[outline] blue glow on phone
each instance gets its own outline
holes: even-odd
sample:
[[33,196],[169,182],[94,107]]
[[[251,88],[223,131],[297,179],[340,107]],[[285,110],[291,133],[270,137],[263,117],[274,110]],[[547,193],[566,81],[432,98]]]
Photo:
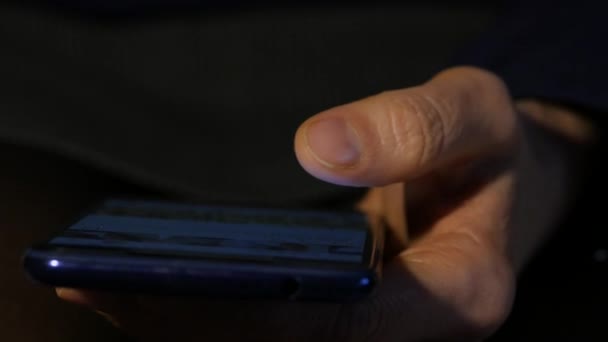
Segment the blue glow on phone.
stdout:
[[359,285],[363,286],[367,286],[370,285],[371,281],[368,277],[364,277],[360,279],[359,284]]
[[60,262],[58,260],[54,259],[53,259],[48,262],[48,264],[49,266],[55,268],[59,266],[60,266]]

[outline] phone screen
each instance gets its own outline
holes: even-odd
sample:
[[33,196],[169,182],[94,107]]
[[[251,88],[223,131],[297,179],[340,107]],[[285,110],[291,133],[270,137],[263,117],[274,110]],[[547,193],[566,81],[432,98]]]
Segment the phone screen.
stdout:
[[306,262],[361,264],[364,260],[369,237],[368,223],[365,217],[358,213],[329,213],[270,209],[230,208],[143,201],[113,200],[107,202],[96,211],[84,217],[48,243],[53,246],[75,248],[95,248],[141,254],[181,256],[252,261],[286,260]]

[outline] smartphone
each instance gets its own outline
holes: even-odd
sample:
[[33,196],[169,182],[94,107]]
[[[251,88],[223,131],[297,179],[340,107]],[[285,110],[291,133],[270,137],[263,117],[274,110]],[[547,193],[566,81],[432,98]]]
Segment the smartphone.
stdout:
[[111,199],[89,211],[61,233],[42,244],[29,248],[23,258],[24,268],[31,278],[48,286],[168,295],[195,295],[238,298],[271,298],[297,300],[349,301],[364,298],[372,292],[380,280],[384,229],[380,221],[358,212],[338,212],[199,205],[147,200]]

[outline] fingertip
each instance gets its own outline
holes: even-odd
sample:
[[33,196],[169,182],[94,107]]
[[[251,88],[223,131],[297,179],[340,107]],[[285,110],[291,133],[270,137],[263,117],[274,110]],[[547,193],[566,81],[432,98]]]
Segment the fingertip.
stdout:
[[349,121],[345,120],[344,116],[334,109],[317,115],[307,120],[300,126],[295,135],[294,148],[297,160],[307,173],[317,178],[333,184],[351,186],[363,186],[356,179],[362,156],[362,146],[358,132]]
[[296,132],[294,148],[297,159],[303,168],[314,177],[333,184],[357,187],[384,186],[402,180],[403,173],[399,166],[401,157],[402,145],[398,142],[390,139],[389,135],[383,133],[390,129],[382,118],[382,111],[386,110],[387,92],[378,95],[333,108],[313,116],[303,123]]
[[89,307],[95,307],[102,306],[108,303],[112,303],[116,301],[115,295],[110,294],[87,290],[70,288],[64,288],[60,287],[55,289],[56,295],[61,299],[74,304],[81,305]]
[[361,156],[361,146],[360,139],[355,129],[343,118],[339,116],[331,116],[323,118],[317,118],[307,123],[304,129],[303,135],[309,154],[321,164],[330,169],[351,168],[358,163]]
[[70,288],[61,288],[61,287],[55,289],[56,295],[61,299],[72,303],[84,305],[86,304],[86,295],[79,290]]

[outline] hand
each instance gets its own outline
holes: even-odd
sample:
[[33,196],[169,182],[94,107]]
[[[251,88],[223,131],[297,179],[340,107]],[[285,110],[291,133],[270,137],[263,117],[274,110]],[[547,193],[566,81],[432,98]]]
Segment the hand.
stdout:
[[176,299],[127,296],[63,289],[58,290],[60,297],[103,311],[127,331],[150,340],[184,340],[321,341],[413,341],[435,339],[480,339],[495,330],[508,315],[514,293],[514,275],[558,217],[569,191],[565,183],[571,164],[561,143],[565,139],[548,135],[541,120],[522,119],[502,82],[492,74],[473,68],[456,68],[443,72],[419,87],[387,92],[321,113],[307,120],[296,133],[295,151],[301,164],[310,174],[332,183],[372,188],[359,206],[364,210],[384,217],[389,224],[387,254],[382,283],[373,297],[354,304],[302,303],[253,300]]

